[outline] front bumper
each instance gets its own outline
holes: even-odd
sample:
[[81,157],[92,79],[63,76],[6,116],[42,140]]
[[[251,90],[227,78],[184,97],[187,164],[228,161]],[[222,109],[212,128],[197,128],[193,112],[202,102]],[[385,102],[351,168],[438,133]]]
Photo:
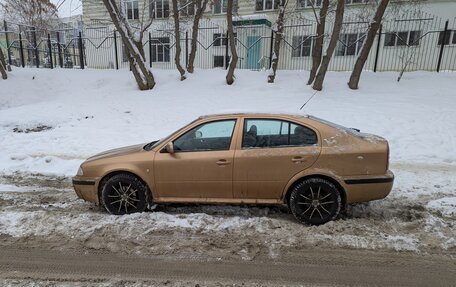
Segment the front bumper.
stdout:
[[346,191],[347,199],[347,203],[354,203],[363,202],[385,198],[391,191],[393,186],[394,180],[394,174],[389,169],[384,175],[366,176],[352,177],[344,179],[344,187]]
[[78,197],[87,201],[92,202],[99,204],[99,201],[97,189],[97,180],[93,178],[87,178],[81,177],[75,176],[77,177],[73,177],[72,181],[74,189]]

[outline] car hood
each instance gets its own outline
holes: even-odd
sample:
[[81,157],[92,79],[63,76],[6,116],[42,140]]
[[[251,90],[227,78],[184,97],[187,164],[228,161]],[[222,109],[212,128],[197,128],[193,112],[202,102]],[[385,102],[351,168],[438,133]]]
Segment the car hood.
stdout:
[[141,144],[123,147],[106,151],[95,155],[87,159],[87,161],[91,161],[96,160],[113,157],[126,155],[131,154],[142,151],[144,146],[147,144],[146,143],[142,144]]

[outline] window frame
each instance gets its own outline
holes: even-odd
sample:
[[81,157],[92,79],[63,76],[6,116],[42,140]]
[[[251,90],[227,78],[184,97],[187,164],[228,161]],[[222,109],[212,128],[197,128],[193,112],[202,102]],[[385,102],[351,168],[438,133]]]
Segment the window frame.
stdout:
[[[298,58],[311,57],[313,56],[315,41],[315,36],[311,35],[293,35],[292,42],[293,43],[295,37],[299,37],[300,39],[299,43],[300,43],[296,50],[300,51],[299,52],[299,56],[294,54],[295,48],[293,44],[292,47],[292,53],[291,58]],[[306,40],[310,40],[310,48],[309,55],[303,55],[304,48],[304,44]]]
[[[398,31],[386,32],[384,38],[383,45],[385,48],[402,47],[419,47],[421,43],[422,30],[410,30],[406,31]],[[417,33],[418,31],[418,40],[415,44],[411,44],[410,42],[412,33]],[[401,41],[398,36],[402,33],[407,33],[407,38],[405,39],[405,43],[401,43],[398,41]],[[394,37],[394,44],[392,45],[386,45],[387,37]]]
[[361,0],[359,1],[361,2],[357,3],[352,2],[356,0],[345,0],[345,5],[360,5],[369,3],[372,0]]
[[189,132],[202,126],[205,125],[218,122],[229,121],[234,121],[234,123],[230,138],[230,143],[228,147],[228,149],[222,149],[200,150],[184,151],[180,150],[174,150],[175,153],[179,153],[198,152],[211,152],[224,151],[228,151],[233,149],[233,142],[234,136],[238,122],[239,118],[223,118],[225,119],[220,119],[209,121],[203,122],[194,126],[191,127],[176,137],[170,140],[173,144],[174,146],[174,142],[185,135]]
[[[151,56],[152,56],[150,60],[152,63],[170,63],[171,61],[170,37],[152,37],[151,40],[150,46],[152,50],[151,52]],[[163,60],[160,61],[158,58],[159,53],[158,48],[159,50],[159,46],[161,46],[163,50]],[[168,39],[167,43],[161,41],[161,39]],[[168,59],[166,56],[166,52],[165,54],[166,49],[168,52]],[[155,53],[155,58],[154,56]]]
[[[448,36],[448,43],[445,43],[442,45],[447,46],[455,46],[456,44],[456,29],[449,29],[447,30]],[[441,47],[443,40],[443,35],[444,31],[440,31],[438,35],[437,46]]]
[[[242,125],[241,134],[241,138],[240,149],[243,150],[256,149],[279,148],[286,148],[307,147],[320,146],[320,140],[318,132],[312,127],[308,125],[296,122],[291,120],[278,118],[259,118],[255,117],[253,118],[243,118]],[[244,135],[247,131],[247,123],[249,120],[266,121],[275,121],[284,122],[288,123],[288,143],[290,143],[291,133],[291,125],[293,124],[311,130],[315,134],[316,138],[316,143],[312,144],[300,145],[290,145],[292,144],[275,146],[259,147],[244,147]],[[281,128],[282,131],[282,125]]]
[[[149,15],[150,19],[165,19],[169,18],[170,12],[170,1],[168,0],[149,0]],[[163,14],[159,17],[157,17],[157,2],[161,2],[162,12],[160,13]],[[167,5],[168,9],[169,10],[165,10],[165,2],[167,2],[168,6]],[[166,13],[166,17],[165,15]]]
[[[123,9],[124,15],[127,20],[139,20],[139,0],[124,0],[123,3]],[[129,15],[129,10],[133,11],[132,12],[131,17]],[[136,7],[135,9],[135,5],[136,3]]]
[[321,8],[322,6],[323,0],[297,0],[297,8],[300,9],[313,8],[312,5],[307,4],[311,1],[314,3],[314,7],[317,8]]
[[[282,0],[269,0],[271,1],[272,1],[272,8],[270,9],[266,9],[266,3],[268,0],[255,0],[255,12],[272,11],[274,11],[278,9],[279,3]],[[259,1],[263,2],[262,3],[262,9],[257,9],[257,5]]]
[[[367,37],[367,33],[363,32],[353,32],[351,33],[341,33],[339,37],[338,44],[336,47],[334,52],[334,56],[341,57],[343,57],[358,56],[362,48],[364,42]],[[356,35],[357,37],[355,43],[354,41],[355,47],[355,53],[353,54],[348,54],[347,52],[350,47],[351,49],[351,46],[347,46],[346,43],[348,40],[349,35]],[[339,45],[343,45],[344,51],[343,55],[338,54],[339,50]],[[343,36],[347,37],[343,43],[340,39]],[[362,34],[363,35],[364,35],[362,40],[360,40]]]
[[[194,2],[188,3],[187,2],[189,1],[183,0],[179,0],[179,5],[180,9],[179,14],[181,17],[191,17],[195,16],[197,8],[197,6]],[[186,4],[188,4],[184,7],[182,7]],[[191,13],[188,12],[190,11]],[[204,11],[203,12],[204,14]]]

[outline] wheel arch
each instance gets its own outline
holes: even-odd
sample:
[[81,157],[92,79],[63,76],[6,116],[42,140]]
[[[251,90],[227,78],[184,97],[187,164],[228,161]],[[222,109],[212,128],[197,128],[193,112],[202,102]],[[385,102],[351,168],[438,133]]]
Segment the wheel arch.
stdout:
[[128,174],[133,176],[137,178],[146,186],[148,193],[146,197],[146,198],[149,203],[152,202],[152,192],[150,187],[148,184],[142,177],[135,173],[131,171],[127,170],[115,170],[109,172],[103,176],[99,182],[97,189],[98,199],[101,204],[101,200],[102,190],[105,183],[107,181],[114,176],[120,174]]
[[283,198],[283,202],[288,205],[289,205],[289,201],[292,191],[296,185],[297,185],[303,181],[312,178],[318,178],[326,180],[330,182],[335,185],[335,187],[339,190],[341,197],[342,203],[342,207],[344,207],[345,206],[347,201],[346,192],[343,186],[335,178],[325,174],[321,174],[318,173],[314,174],[310,174],[302,176],[299,177],[295,179],[289,184],[287,189]]

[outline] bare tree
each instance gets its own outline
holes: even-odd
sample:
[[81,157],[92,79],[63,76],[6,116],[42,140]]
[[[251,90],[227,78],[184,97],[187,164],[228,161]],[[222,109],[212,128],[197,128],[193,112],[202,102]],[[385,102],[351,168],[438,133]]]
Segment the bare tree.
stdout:
[[31,26],[38,27],[45,29],[47,28],[51,28],[53,24],[52,21],[58,18],[57,13],[57,7],[52,3],[48,0],[2,0],[0,3],[0,7],[1,13],[3,17],[6,21],[14,22],[18,22],[22,24]]
[[2,75],[2,79],[6,80],[8,77],[6,70],[7,72],[7,68],[6,61],[2,50],[0,47],[0,74]]
[[343,23],[344,11],[345,0],[337,0],[336,13],[330,41],[327,49],[325,54],[322,59],[321,64],[318,69],[312,88],[316,90],[321,91],[323,87],[323,84],[329,64],[337,44],[339,38]]
[[235,44],[235,39],[233,23],[232,19],[233,13],[234,0],[227,0],[227,11],[226,15],[227,19],[227,31],[231,55],[228,71],[226,77],[226,81],[228,85],[229,85],[233,84],[234,80],[234,71],[236,67],[238,59],[238,57]]
[[186,79],[185,75],[185,71],[181,65],[180,61],[181,51],[181,45],[180,40],[181,42],[180,31],[180,22],[179,15],[178,0],[172,0],[173,17],[174,21],[175,44],[176,49],[175,56],[175,64],[180,74],[180,80],[182,81]]
[[286,7],[288,3],[288,0],[279,0],[278,11],[279,9],[277,21],[276,23],[277,25],[276,37],[274,41],[273,51],[272,64],[272,71],[270,75],[268,75],[268,83],[274,83],[275,78],[276,76],[276,72],[278,67],[280,51],[280,48],[283,37],[285,16]]
[[380,26],[386,9],[389,3],[389,0],[382,0],[378,6],[375,14],[369,26],[367,37],[359,55],[355,64],[353,71],[352,71],[348,85],[352,89],[358,89],[359,82],[361,73],[368,56],[372,47],[375,37],[378,31]]
[[312,7],[317,23],[315,43],[313,50],[312,59],[312,65],[309,77],[307,84],[310,85],[314,82],[317,71],[321,63],[322,54],[323,50],[324,37],[326,22],[326,17],[328,12],[329,6],[329,0],[323,0],[321,10],[318,17],[315,10],[314,0],[311,0]]
[[191,45],[191,49],[188,62],[187,69],[188,73],[193,73],[194,69],[194,63],[196,55],[198,38],[199,26],[200,21],[206,8],[209,1],[210,0],[194,0],[196,8],[195,14],[193,20],[192,30]]
[[151,71],[147,68],[143,45],[142,44],[145,31],[149,28],[152,23],[152,19],[146,22],[141,20],[141,27],[136,31],[129,25],[128,21],[119,9],[115,0],[102,0],[114,24],[120,35],[125,48],[132,72],[140,90],[147,90],[152,89],[155,85],[154,77]]

